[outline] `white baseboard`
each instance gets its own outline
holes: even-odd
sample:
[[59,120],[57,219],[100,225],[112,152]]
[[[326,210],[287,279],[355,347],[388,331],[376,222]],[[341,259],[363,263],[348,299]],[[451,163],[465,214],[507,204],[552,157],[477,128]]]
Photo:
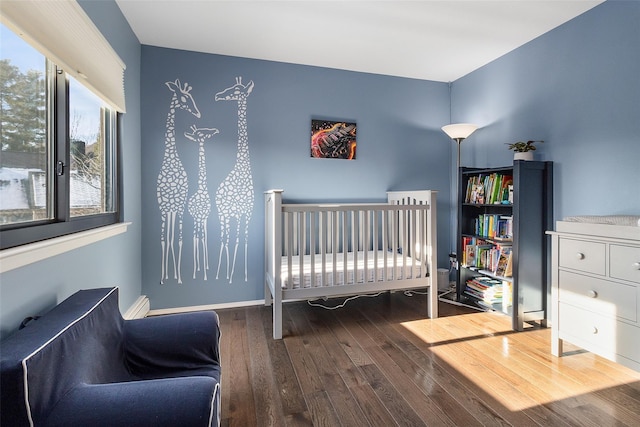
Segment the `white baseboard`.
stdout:
[[146,295],[142,295],[132,304],[123,316],[124,319],[127,320],[143,318],[147,316],[150,310],[150,304],[149,299]]
[[264,298],[263,300],[243,301],[239,302],[225,303],[205,305],[160,309],[148,310],[146,316],[152,316],[181,313],[199,311],[214,310],[218,310],[232,308],[236,308],[260,305],[264,305],[265,303]]

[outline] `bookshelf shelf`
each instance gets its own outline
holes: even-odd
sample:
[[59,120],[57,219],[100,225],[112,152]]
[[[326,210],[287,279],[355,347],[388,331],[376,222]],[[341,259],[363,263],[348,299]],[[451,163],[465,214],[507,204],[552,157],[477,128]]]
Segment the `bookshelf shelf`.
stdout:
[[514,161],[513,167],[485,168],[461,168],[459,172],[459,190],[457,244],[457,256],[458,262],[456,290],[447,297],[458,303],[479,309],[500,311],[511,317],[513,330],[523,330],[525,323],[538,321],[545,326],[547,317],[547,261],[548,245],[545,234],[552,224],[552,162],[526,161]]

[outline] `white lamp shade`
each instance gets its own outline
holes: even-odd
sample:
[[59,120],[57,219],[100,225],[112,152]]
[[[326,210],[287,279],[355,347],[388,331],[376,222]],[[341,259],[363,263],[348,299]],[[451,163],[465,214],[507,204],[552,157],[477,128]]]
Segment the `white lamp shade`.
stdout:
[[466,123],[460,123],[458,124],[453,124],[447,125],[442,127],[442,130],[452,139],[464,139],[471,135],[478,127],[477,125]]

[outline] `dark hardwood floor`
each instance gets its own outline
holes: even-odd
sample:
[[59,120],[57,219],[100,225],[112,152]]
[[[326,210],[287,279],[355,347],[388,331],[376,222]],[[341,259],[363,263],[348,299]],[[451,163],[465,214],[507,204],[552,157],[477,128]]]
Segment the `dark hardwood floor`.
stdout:
[[344,309],[328,310],[299,302],[285,304],[283,340],[272,340],[271,307],[254,307],[219,310],[222,333],[222,426],[271,426],[300,425],[329,426],[495,426],[640,426],[640,374],[567,344],[564,358],[555,358],[550,353],[550,329],[531,327],[520,333],[511,331],[509,318],[495,313],[484,313],[440,303],[441,318],[433,320],[426,318],[426,297],[419,295],[409,297],[400,292],[350,301]]

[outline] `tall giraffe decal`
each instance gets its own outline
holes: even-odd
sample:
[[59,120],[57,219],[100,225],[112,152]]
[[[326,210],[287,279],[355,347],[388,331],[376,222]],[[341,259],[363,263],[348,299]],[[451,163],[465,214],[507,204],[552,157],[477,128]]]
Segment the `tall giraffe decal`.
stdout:
[[[171,254],[173,263],[174,277],[180,285],[182,281],[180,271],[182,247],[182,227],[183,215],[188,192],[188,185],[187,174],[177,152],[175,133],[175,116],[176,110],[181,109],[185,110],[200,119],[200,113],[190,92],[192,88],[186,83],[182,86],[178,78],[173,82],[165,82],[166,86],[171,90],[172,96],[166,123],[165,142],[165,149],[161,169],[157,179],[157,197],[162,220],[161,231],[162,264],[161,277],[161,285],[168,278],[169,260],[169,254]],[[175,247],[175,234],[176,218],[178,223],[178,257],[176,262]]]
[[[251,218],[254,202],[254,195],[249,152],[247,126],[247,99],[255,86],[252,80],[246,85],[242,84],[241,77],[237,77],[234,85],[214,95],[216,101],[237,101],[238,109],[238,135],[236,163],[231,171],[218,187],[216,194],[216,204],[220,221],[221,233],[221,239],[219,259],[216,279],[218,278],[224,250],[226,256],[227,278],[232,284],[238,246],[240,237],[241,225],[244,225],[244,277],[247,282],[248,226]],[[233,253],[233,260],[229,271],[229,247],[231,218],[236,220],[236,238]]]
[[204,280],[207,281],[207,271],[209,267],[208,255],[207,222],[211,209],[211,200],[206,182],[207,178],[205,155],[204,142],[219,132],[216,128],[197,128],[192,125],[190,132],[185,132],[185,137],[199,144],[198,159],[198,184],[196,192],[188,199],[188,210],[194,221],[193,242],[193,259],[194,265],[193,274],[193,278],[196,279],[196,271],[200,271],[200,245],[202,248],[202,269],[204,273]]

